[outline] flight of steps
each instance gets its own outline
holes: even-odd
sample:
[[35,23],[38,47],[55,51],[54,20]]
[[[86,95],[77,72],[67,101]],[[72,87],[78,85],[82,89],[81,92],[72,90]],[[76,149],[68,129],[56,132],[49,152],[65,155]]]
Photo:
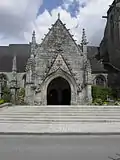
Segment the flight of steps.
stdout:
[[5,107],[0,109],[0,132],[32,132],[36,133],[38,132],[43,133],[48,132],[52,133],[59,132],[90,132],[120,132],[120,107],[118,106],[113,106],[115,107],[109,106],[8,106],[10,107]]
[[96,107],[88,106],[61,106],[63,107],[57,106],[29,106],[12,106],[14,107],[9,107],[0,109],[0,123],[11,123],[9,122],[15,123],[19,123],[17,122],[24,123],[37,123],[41,124],[48,123],[68,123],[85,122],[89,123],[92,122],[96,123],[97,122],[120,122],[120,107],[116,106],[115,107],[105,106],[107,107],[101,106],[94,106]]

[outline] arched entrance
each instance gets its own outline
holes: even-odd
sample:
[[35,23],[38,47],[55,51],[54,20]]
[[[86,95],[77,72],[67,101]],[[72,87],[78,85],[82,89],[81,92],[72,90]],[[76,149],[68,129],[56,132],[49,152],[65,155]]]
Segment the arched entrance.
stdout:
[[70,105],[71,101],[71,89],[69,84],[68,81],[61,77],[56,77],[58,78],[53,79],[48,86],[47,91],[47,105]]

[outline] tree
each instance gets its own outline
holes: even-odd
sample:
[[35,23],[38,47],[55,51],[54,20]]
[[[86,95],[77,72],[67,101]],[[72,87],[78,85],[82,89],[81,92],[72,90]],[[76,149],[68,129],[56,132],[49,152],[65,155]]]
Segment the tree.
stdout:
[[97,99],[101,99],[103,102],[106,101],[108,96],[111,97],[112,95],[112,89],[111,88],[107,88],[99,86],[92,86],[92,93],[93,101]]
[[17,99],[17,103],[21,105],[25,104],[24,103],[25,91],[25,89],[24,88],[20,88],[18,92]]
[[11,102],[11,99],[12,97],[10,89],[6,86],[4,86],[2,90],[2,99],[6,102]]

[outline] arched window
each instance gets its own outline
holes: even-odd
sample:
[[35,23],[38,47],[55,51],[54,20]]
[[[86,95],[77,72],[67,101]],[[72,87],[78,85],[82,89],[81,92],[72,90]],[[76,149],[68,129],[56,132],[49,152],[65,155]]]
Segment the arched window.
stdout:
[[104,76],[102,75],[100,75],[96,77],[96,85],[103,86],[107,85],[106,84],[106,80]]

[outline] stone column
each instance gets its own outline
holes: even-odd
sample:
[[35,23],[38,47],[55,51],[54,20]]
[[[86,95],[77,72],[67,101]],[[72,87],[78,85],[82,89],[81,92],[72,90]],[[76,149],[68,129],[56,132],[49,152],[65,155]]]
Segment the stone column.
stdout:
[[12,99],[12,103],[15,104],[16,104],[17,98],[17,88],[18,90],[17,85],[17,81],[16,80],[12,80],[11,82],[10,91],[11,89]]
[[13,58],[12,71],[12,77],[10,89],[11,89],[12,97],[12,103],[15,104],[16,104],[16,99],[17,85],[17,59],[15,54]]
[[15,104],[16,104],[16,92],[15,88],[11,88],[12,99],[12,103]]
[[87,57],[87,45],[83,45],[83,52]]
[[35,91],[33,84],[34,83],[26,83],[25,94],[25,102],[30,105],[34,105]]
[[91,84],[87,84],[86,89],[86,102],[88,103],[92,103],[92,88]]
[[77,93],[74,93],[76,92],[71,90],[71,105],[77,105]]
[[92,82],[93,84],[92,80],[91,67],[90,62],[91,61],[87,60],[86,73],[86,95],[87,101],[88,103],[92,103]]

